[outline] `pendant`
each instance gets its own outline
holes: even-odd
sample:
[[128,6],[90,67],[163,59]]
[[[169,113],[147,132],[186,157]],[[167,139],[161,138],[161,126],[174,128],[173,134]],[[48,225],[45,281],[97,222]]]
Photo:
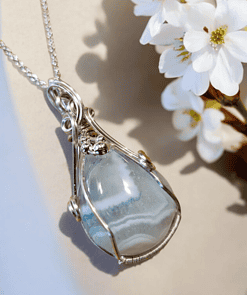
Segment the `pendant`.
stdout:
[[68,209],[81,224],[88,236],[95,245],[110,255],[116,257],[119,263],[131,264],[141,262],[152,257],[166,245],[178,227],[181,217],[180,205],[167,181],[156,170],[149,157],[141,150],[137,154],[131,151],[107,134],[94,120],[94,110],[84,107],[80,96],[64,81],[51,79],[46,90],[46,96],[51,103],[62,115],[61,129],[68,135],[68,140],[72,142],[73,160],[73,192],[68,204]]

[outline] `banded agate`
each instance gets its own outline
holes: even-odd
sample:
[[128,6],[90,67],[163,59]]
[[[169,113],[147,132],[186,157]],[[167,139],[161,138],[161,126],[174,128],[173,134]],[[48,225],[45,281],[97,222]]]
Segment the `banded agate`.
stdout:
[[[81,188],[84,184],[85,191],[100,216],[109,227],[114,235],[120,254],[125,256],[132,256],[146,253],[158,245],[166,238],[177,215],[179,210],[178,205],[170,195],[169,193],[164,190],[151,174],[133,160],[123,153],[116,149],[112,149],[104,155],[93,155],[87,154],[81,164],[80,171],[79,181]],[[88,235],[97,246],[109,253],[114,255],[112,244],[109,236],[92,211],[87,203],[81,189],[80,191],[80,212],[83,226]],[[162,182],[168,186],[166,180],[162,179]]]

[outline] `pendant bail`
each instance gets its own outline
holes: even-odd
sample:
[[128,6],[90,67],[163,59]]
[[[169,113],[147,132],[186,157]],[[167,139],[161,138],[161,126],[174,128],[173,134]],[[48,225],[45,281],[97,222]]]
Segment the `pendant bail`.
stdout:
[[51,79],[47,82],[49,82],[48,86],[46,89],[46,95],[49,101],[57,111],[61,114],[63,118],[68,117],[74,117],[75,121],[76,121],[77,125],[83,125],[82,122],[84,118],[83,119],[84,106],[82,101],[80,97],[73,88],[63,81],[55,79]]

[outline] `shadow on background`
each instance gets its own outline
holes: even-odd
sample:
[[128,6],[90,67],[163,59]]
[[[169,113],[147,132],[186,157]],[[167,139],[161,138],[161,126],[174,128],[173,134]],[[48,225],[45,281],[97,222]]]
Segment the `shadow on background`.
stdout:
[[[97,54],[91,53],[87,53],[81,56],[77,64],[76,69],[79,76],[86,83],[97,83],[100,95],[95,101],[92,107],[98,110],[99,115],[97,117],[120,125],[127,119],[135,119],[139,121],[140,125],[130,132],[130,136],[140,141],[151,159],[162,164],[168,164],[183,156],[191,147],[190,143],[181,144],[176,138],[172,127],[171,118],[172,114],[166,111],[161,107],[160,96],[165,87],[172,80],[166,80],[163,75],[159,74],[157,66],[159,61],[159,56],[156,52],[153,46],[140,46],[139,39],[147,22],[147,18],[138,18],[133,15],[133,5],[130,0],[104,0],[103,6],[107,19],[105,25],[96,20],[97,33],[91,36],[85,37],[83,41],[91,48],[102,42],[107,48],[107,60],[102,60]],[[121,125],[119,128],[119,134],[121,134]],[[120,135],[117,139],[121,142]]]
[[[96,21],[97,33],[91,36],[85,37],[83,41],[90,49],[100,43],[105,44],[107,48],[107,59],[103,60],[97,55],[93,53],[87,53],[81,56],[76,66],[76,71],[84,83],[97,83],[100,94],[92,107],[100,112],[97,117],[120,125],[127,119],[136,119],[141,123],[128,135],[140,141],[145,150],[152,160],[164,165],[169,164],[182,157],[189,151],[193,152],[195,161],[182,170],[180,174],[186,174],[194,172],[203,166],[213,170],[230,181],[234,185],[238,187],[241,193],[242,203],[234,204],[226,209],[240,215],[247,215],[247,178],[243,161],[237,154],[226,154],[214,164],[207,165],[199,158],[195,148],[195,140],[191,142],[180,142],[176,137],[172,123],[172,112],[165,111],[161,106],[160,97],[163,90],[171,80],[164,79],[163,75],[159,74],[158,69],[159,56],[155,51],[154,46],[141,46],[139,40],[148,18],[138,18],[133,15],[133,5],[130,0],[103,0],[103,6],[107,19],[106,24]],[[116,276],[125,266],[120,267],[115,260],[93,245],[81,228],[81,224],[76,222],[68,212],[63,214],[60,221],[60,228],[63,233],[71,238],[72,242],[88,256],[93,265],[100,270]],[[67,159],[69,169],[72,171],[71,145],[59,127],[56,132]],[[118,131],[121,135],[121,125]],[[121,138],[117,138],[121,143]]]
[[72,243],[82,251],[89,257],[90,261],[95,267],[104,272],[114,276],[118,274],[125,269],[131,267],[127,265],[119,265],[116,259],[107,254],[100,249],[92,243],[83,229],[81,223],[76,221],[70,212],[64,212],[60,219],[59,226],[60,229],[63,234],[71,238]]

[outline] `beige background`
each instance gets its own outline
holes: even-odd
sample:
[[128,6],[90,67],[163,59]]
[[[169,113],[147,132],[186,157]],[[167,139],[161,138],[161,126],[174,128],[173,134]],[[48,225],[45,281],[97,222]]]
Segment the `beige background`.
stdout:
[[[226,155],[214,165],[207,165],[200,160],[195,150],[195,142],[181,143],[176,138],[171,123],[171,114],[163,109],[160,104],[160,95],[167,82],[158,72],[157,67],[159,57],[152,46],[141,46],[138,41],[145,26],[146,19],[133,17],[133,4],[126,0],[96,0],[92,1],[76,0],[50,0],[49,5],[58,57],[63,79],[78,91],[86,106],[95,108],[99,124],[114,137],[134,151],[144,149],[154,162],[159,171],[167,178],[174,190],[181,204],[183,217],[179,229],[166,248],[151,260],[132,268],[118,267],[114,260],[94,247],[88,240],[78,224],[66,211],[66,205],[71,193],[70,173],[71,163],[71,148],[59,126],[59,122],[47,106],[41,93],[15,70],[11,64],[7,62],[7,69],[15,108],[29,155],[40,187],[44,192],[47,213],[57,228],[55,234],[58,242],[63,249],[68,269],[73,276],[75,283],[89,294],[139,294],[190,295],[247,294],[247,205],[247,184],[244,175],[243,165],[230,155]],[[27,1],[1,0],[1,17],[3,40],[41,79],[47,80],[52,74],[47,51],[39,1]]]

